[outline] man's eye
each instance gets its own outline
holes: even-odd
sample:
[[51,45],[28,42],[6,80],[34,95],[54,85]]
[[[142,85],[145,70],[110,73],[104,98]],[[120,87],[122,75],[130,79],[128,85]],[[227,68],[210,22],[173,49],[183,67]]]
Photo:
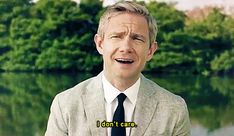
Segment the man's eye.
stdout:
[[121,37],[117,35],[116,35],[111,36],[112,39],[116,39]]
[[140,38],[135,37],[134,40],[135,40],[139,41],[144,42],[144,40]]

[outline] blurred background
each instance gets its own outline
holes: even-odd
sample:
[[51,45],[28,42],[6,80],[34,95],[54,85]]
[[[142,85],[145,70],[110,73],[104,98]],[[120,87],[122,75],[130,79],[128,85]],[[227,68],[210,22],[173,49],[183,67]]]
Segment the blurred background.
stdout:
[[[90,77],[94,76],[102,70],[102,59],[96,50],[93,41],[93,37],[96,32],[100,16],[106,6],[116,2],[119,0],[83,0],[79,1],[63,0],[0,0],[0,136],[43,136],[46,128],[50,105],[55,95],[60,92],[65,90]],[[234,0],[146,0],[138,2],[146,6],[157,22],[159,31],[157,36],[157,40],[159,47],[153,58],[147,65],[143,73],[149,78],[170,91],[181,96],[186,100],[189,110],[192,127],[192,136],[234,136],[234,67]]]

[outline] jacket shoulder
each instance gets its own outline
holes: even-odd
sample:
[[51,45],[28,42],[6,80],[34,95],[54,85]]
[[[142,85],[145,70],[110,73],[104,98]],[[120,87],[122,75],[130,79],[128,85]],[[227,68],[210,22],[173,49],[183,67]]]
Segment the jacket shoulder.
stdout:
[[145,79],[147,83],[147,87],[148,85],[154,92],[155,99],[159,100],[157,101],[159,102],[169,104],[181,106],[181,105],[185,105],[185,103],[184,99],[180,96],[175,94],[160,86],[156,83],[146,78]]
[[73,87],[66,90],[62,92],[61,92],[55,96],[54,101],[58,101],[61,107],[62,108],[68,109],[73,107],[71,106],[77,106],[81,104],[82,104],[82,95],[86,92],[87,88],[90,84],[90,83],[94,82],[96,77],[91,77],[93,78],[90,78],[86,80],[79,83]]

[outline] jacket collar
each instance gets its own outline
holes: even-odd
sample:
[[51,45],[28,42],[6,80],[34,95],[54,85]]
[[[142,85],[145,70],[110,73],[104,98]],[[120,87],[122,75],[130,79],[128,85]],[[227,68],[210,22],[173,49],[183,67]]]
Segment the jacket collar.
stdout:
[[101,72],[99,75],[93,78],[87,86],[86,90],[82,96],[83,103],[84,105],[84,109],[86,113],[87,117],[87,121],[90,129],[93,136],[103,136],[107,134],[107,128],[97,127],[97,121],[104,122],[102,121],[106,120],[104,94],[101,79]]
[[141,79],[140,88],[138,94],[137,102],[136,104],[135,111],[134,115],[133,120],[137,125],[137,127],[131,129],[131,136],[142,136],[145,132],[152,119],[158,103],[157,99],[154,98],[156,92],[155,89],[150,82],[153,82],[146,79],[141,73]]
[[[84,107],[87,117],[87,122],[89,123],[90,131],[91,129],[91,134],[97,136],[102,136],[107,135],[107,128],[97,127],[97,121],[100,121],[100,123],[106,119],[105,104],[103,87],[101,77],[102,79],[102,73],[99,73],[98,76],[94,77],[87,86],[87,88],[84,92],[82,96]],[[153,96],[155,95],[155,89],[150,82],[141,73],[141,81],[136,104],[135,111],[133,116],[133,120],[137,125],[137,127],[131,129],[131,136],[139,136],[144,134],[151,120],[152,119],[157,106],[158,102]]]

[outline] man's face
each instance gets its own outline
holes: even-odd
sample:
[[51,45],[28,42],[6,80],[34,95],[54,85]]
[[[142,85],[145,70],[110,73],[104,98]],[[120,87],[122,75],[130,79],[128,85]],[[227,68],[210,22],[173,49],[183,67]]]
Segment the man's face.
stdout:
[[149,61],[152,57],[157,47],[156,43],[150,43],[149,38],[149,32],[148,25],[146,19],[142,16],[131,13],[124,13],[111,17],[109,21],[107,21],[104,32],[104,36],[103,38],[98,35],[95,36],[95,41],[98,52],[103,55],[104,65],[104,72],[107,77],[114,78],[134,79],[138,78],[145,65],[146,61]]

